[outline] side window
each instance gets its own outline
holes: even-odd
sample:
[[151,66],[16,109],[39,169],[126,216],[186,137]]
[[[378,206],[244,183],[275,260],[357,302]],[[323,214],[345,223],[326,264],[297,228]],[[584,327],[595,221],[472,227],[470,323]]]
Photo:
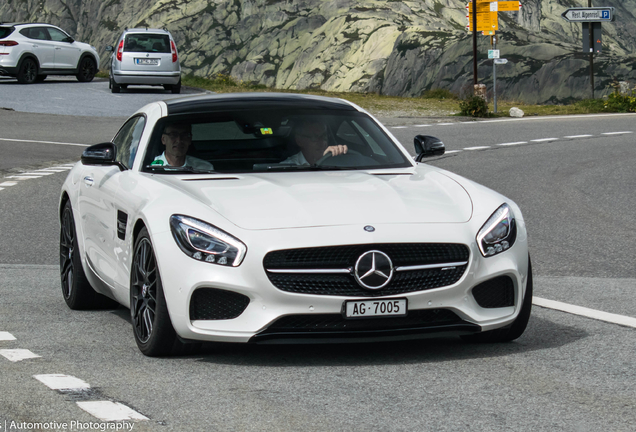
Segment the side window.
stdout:
[[145,118],[142,116],[138,116],[126,122],[112,142],[117,146],[116,160],[128,168],[132,167],[137,151],[139,143],[145,124]]
[[51,39],[48,32],[46,28],[40,27],[33,27],[29,28],[21,29],[20,33],[26,37],[37,40],[49,40]]
[[69,36],[63,32],[57,29],[53,28],[48,28],[48,31],[52,40],[57,42],[61,42],[66,40]]

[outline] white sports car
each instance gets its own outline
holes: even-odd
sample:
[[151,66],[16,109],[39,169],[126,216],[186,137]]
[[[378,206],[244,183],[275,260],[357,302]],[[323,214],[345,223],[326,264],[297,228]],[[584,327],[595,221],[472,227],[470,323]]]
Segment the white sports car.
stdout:
[[154,356],[184,353],[193,342],[208,341],[254,343],[322,343],[397,340],[453,335],[475,342],[510,341],[522,335],[530,317],[532,298],[532,280],[525,224],[518,206],[508,198],[457,175],[419,162],[425,157],[444,154],[444,144],[430,136],[415,136],[415,161],[386,128],[358,106],[339,99],[290,94],[264,93],[200,96],[150,103],[127,120],[112,141],[87,148],[63,185],[60,200],[60,260],[62,293],[70,309],[111,307],[117,303],[130,308],[134,337],[143,355]]

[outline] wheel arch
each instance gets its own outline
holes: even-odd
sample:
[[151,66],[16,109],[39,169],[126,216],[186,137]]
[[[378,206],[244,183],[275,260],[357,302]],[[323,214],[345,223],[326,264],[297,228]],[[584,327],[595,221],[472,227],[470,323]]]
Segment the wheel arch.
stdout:
[[39,61],[36,55],[30,52],[26,52],[21,55],[21,56],[17,64],[17,71],[19,72],[22,65],[25,60],[30,59],[34,60],[36,64],[37,68],[37,73],[39,74],[41,69]]
[[58,215],[60,223],[61,223],[63,215],[64,208],[67,202],[70,201],[70,197],[67,192],[68,191],[63,191],[61,196],[60,199],[58,210]]
[[87,57],[91,59],[95,64],[96,70],[96,74],[98,71],[98,62],[93,54],[89,52],[85,52],[80,55],[76,68],[79,71],[80,66],[82,61]]

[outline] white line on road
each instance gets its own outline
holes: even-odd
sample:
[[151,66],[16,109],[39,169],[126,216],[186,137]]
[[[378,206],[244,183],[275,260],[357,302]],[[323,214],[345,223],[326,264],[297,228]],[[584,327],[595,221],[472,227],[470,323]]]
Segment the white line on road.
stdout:
[[0,331],[0,341],[9,341],[16,340],[16,339],[11,333],[4,331]]
[[6,182],[0,183],[0,186],[4,187],[8,187],[13,186],[17,184],[17,182],[14,182],[8,181]]
[[445,154],[449,154],[462,152],[462,150],[448,150],[450,151],[445,151],[444,155]]
[[409,126],[396,126],[392,127],[392,129],[404,129],[408,127]]
[[420,125],[414,125],[414,127],[428,127],[433,125],[427,124],[422,124]]
[[497,144],[500,146],[512,146],[516,145],[527,144],[527,141],[522,141],[518,142],[513,142]]
[[478,150],[482,150],[492,148],[489,146],[477,146],[473,147],[470,147],[462,149],[465,150],[471,150],[469,151]]
[[30,172],[20,173],[20,175],[33,176],[37,176],[50,175],[54,174],[53,172],[49,172],[43,171],[45,172]]
[[137,420],[149,420],[147,417],[122,404],[109,401],[85,401],[76,403],[82,409],[92,415],[104,421],[114,421]]
[[32,143],[47,144],[62,145],[77,146],[88,147],[89,145],[88,144],[70,143],[58,142],[46,141],[28,140],[20,139],[16,139],[0,138],[0,141],[19,142]]
[[627,134],[634,133],[631,131],[622,131],[618,132],[612,132],[602,133],[602,135],[612,135]]
[[22,176],[16,175],[14,176],[7,176],[6,178],[21,180],[25,180],[32,179],[41,178],[41,176]]
[[36,358],[41,357],[35,354],[27,349],[4,349],[0,351],[0,355],[13,362],[15,362],[27,359]]
[[636,328],[636,318],[629,317],[605,312],[583,307],[546,299],[535,297],[533,297],[533,304],[542,307],[556,310],[593,319],[629,327]]
[[440,123],[436,124],[438,126],[442,126],[453,125],[456,123]]
[[80,379],[72,376],[61,374],[44,374],[40,375],[35,375],[33,377],[51,389],[56,390],[82,390],[89,389],[91,385]]
[[568,139],[572,139],[583,138],[593,137],[593,135],[589,134],[585,134],[583,135],[565,136],[564,138]]
[[530,140],[533,142],[543,142],[559,140],[559,138],[544,138],[542,139],[538,139]]

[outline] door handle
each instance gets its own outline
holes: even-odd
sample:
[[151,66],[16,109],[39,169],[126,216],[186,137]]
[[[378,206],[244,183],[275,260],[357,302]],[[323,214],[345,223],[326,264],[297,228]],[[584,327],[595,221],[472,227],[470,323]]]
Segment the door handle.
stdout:
[[32,47],[35,48],[39,47],[39,45],[35,44],[33,44]]
[[93,178],[89,176],[85,176],[84,178],[84,182],[87,187],[91,187],[93,185],[94,181],[94,179]]
[[55,50],[60,50],[63,48],[58,47],[55,47]]

